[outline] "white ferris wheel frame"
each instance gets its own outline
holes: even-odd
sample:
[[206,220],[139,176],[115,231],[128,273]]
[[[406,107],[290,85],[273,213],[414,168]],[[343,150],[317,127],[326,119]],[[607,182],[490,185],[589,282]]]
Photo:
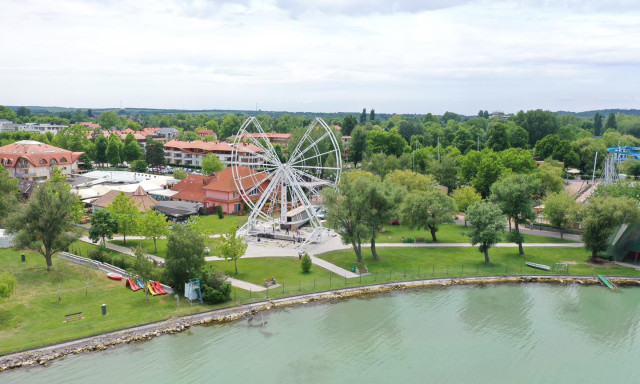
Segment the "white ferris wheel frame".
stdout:
[[[319,197],[319,187],[337,188],[342,170],[342,156],[338,140],[324,120],[317,117],[310,124],[285,163],[281,162],[267,135],[255,117],[249,117],[242,125],[234,140],[230,166],[236,189],[244,202],[252,210],[243,229],[248,232],[252,230],[274,228],[279,224],[287,224],[287,214],[290,210],[303,208],[314,229],[323,228],[311,201]],[[336,160],[336,167],[326,167],[321,161],[333,153]],[[242,166],[254,171],[244,175]],[[328,171],[335,177],[331,179],[326,178]],[[330,149],[319,149],[320,143]],[[255,202],[251,197],[256,195],[260,196]],[[247,142],[258,149],[246,145]],[[275,215],[279,210],[279,218]],[[253,127],[255,132],[249,131]],[[257,134],[257,138],[250,134]]]

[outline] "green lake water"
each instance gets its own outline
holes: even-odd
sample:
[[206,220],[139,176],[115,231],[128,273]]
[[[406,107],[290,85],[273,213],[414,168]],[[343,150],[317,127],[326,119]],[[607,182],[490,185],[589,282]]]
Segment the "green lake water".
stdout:
[[296,383],[595,383],[631,383],[640,381],[640,345],[638,324],[640,317],[640,289],[625,288],[622,293],[615,293],[599,286],[522,284],[479,287],[473,286],[414,290],[290,308],[257,314],[250,322],[245,319],[230,324],[193,328],[187,332],[97,352],[72,356],[52,362],[51,366],[19,369],[0,374],[0,383]]

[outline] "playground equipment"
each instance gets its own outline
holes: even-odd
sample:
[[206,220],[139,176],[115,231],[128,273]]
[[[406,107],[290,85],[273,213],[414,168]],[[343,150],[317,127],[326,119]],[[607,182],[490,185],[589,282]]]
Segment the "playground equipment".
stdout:
[[[294,229],[309,223],[314,230],[323,228],[316,208],[311,202],[321,203],[320,190],[325,187],[335,188],[339,181],[342,168],[342,158],[339,143],[332,130],[322,119],[316,118],[308,127],[286,161],[279,156],[256,118],[250,117],[244,122],[235,138],[230,166],[236,187],[245,204],[251,211],[247,222],[241,230],[248,233],[272,232],[275,228]],[[253,163],[246,159],[256,159]]]
[[597,277],[601,282],[604,285],[608,288],[614,291],[618,291],[619,289],[612,283],[603,275],[597,275]]
[[125,286],[131,288],[132,292],[133,290],[134,292],[139,290],[142,289],[140,285],[138,285],[136,281],[130,278],[126,280],[126,282]]
[[185,284],[185,289],[184,294],[186,299],[191,303],[197,301],[201,303],[203,302],[202,297],[201,288],[199,279],[190,279],[188,283]]

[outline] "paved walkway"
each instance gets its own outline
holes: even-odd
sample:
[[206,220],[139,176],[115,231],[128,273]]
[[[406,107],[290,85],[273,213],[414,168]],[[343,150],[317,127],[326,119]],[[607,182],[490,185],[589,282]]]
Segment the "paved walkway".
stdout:
[[227,279],[231,284],[233,286],[247,291],[251,291],[256,292],[265,291],[266,289],[265,287],[254,284],[240,280],[229,277]]

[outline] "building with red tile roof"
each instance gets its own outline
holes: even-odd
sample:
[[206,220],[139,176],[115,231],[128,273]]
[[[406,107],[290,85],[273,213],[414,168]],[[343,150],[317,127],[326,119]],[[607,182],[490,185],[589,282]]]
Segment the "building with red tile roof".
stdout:
[[140,185],[134,192],[123,192],[116,190],[112,190],[101,196],[92,202],[92,208],[94,212],[97,210],[104,209],[110,205],[119,194],[124,193],[125,195],[130,197],[141,212],[145,211],[154,207],[158,202],[149,195]]
[[230,143],[218,141],[210,142],[206,142],[198,140],[194,141],[188,141],[172,140],[164,145],[166,163],[180,165],[202,166],[202,161],[204,157],[210,153],[215,153],[222,162],[227,166],[233,163],[240,163],[252,166],[258,166],[263,163],[258,155],[264,151],[252,144],[244,143],[237,147],[237,158],[234,158],[233,154],[235,147]]
[[[176,200],[202,203],[206,209],[210,210],[217,206],[221,206],[224,214],[228,214],[242,211],[243,207],[242,191],[237,190],[232,170],[228,168],[209,176],[189,175],[171,188],[174,191],[178,191],[177,195],[172,196],[172,200]],[[242,166],[237,168],[239,176],[243,179],[242,184],[245,191],[250,194],[251,199],[255,201],[261,196],[261,192],[265,190],[269,182],[267,175],[256,172],[247,167]]]
[[66,175],[78,172],[79,164],[79,157],[85,152],[73,152],[50,145],[35,141],[27,140],[23,140],[0,147],[0,162],[9,172],[10,176],[23,179],[34,180],[42,180],[50,178],[55,166],[59,168],[62,174]]
[[[288,133],[275,133],[269,132],[264,134],[258,133],[248,133],[243,136],[240,140],[247,141],[251,141],[250,137],[258,140],[262,138],[266,138],[271,144],[278,144],[285,149],[287,147],[292,135]],[[236,136],[232,136],[227,139],[230,141],[235,141]]]
[[[211,180],[203,188],[205,192],[205,207],[210,208],[217,206],[221,206],[225,214],[241,212],[243,210],[244,202],[242,198],[242,193],[236,186],[231,167],[219,172],[213,174],[216,177]],[[257,172],[245,166],[237,167],[238,176],[242,179],[242,185],[245,192],[249,194],[249,198],[253,201],[257,201],[269,184],[269,180],[267,174]]]
[[88,122],[80,122],[76,124],[78,124],[86,127],[92,129],[100,128],[100,125],[96,123]]
[[203,139],[207,137],[212,137],[215,139],[213,140],[217,139],[217,137],[216,133],[212,130],[204,129],[202,129],[198,131],[197,130],[196,134]]

